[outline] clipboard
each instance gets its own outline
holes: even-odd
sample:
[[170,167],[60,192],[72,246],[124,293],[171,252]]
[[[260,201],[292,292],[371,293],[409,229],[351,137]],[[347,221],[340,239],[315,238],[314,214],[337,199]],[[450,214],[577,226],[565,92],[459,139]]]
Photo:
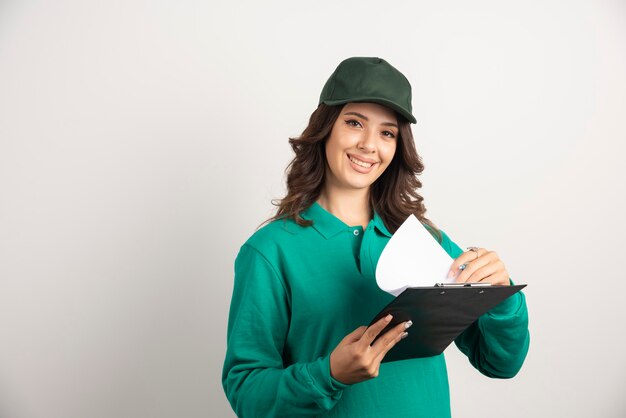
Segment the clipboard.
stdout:
[[482,315],[525,287],[525,284],[517,285],[483,285],[471,283],[461,284],[446,284],[427,287],[419,287],[407,288],[377,314],[371,322],[370,326],[381,318],[389,314],[393,315],[391,322],[383,329],[377,338],[401,322],[411,320],[414,324],[409,328],[407,337],[401,340],[385,355],[382,362],[386,362],[439,355],[467,328]]

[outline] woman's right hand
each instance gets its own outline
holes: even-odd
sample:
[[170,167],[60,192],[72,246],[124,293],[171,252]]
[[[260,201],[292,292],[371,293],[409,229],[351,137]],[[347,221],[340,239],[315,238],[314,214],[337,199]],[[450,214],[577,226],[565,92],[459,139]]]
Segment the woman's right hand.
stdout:
[[386,354],[395,344],[401,340],[407,328],[411,325],[410,321],[400,323],[377,339],[374,344],[370,345],[378,335],[388,324],[392,318],[392,314],[380,319],[369,327],[361,326],[346,336],[331,353],[330,362],[331,376],[340,382],[346,384],[358,383],[378,376],[380,363]]

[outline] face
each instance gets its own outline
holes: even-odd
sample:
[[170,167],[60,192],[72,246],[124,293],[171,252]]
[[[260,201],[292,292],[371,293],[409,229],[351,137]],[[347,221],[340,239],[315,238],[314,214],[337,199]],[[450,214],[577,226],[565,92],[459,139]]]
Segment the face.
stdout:
[[328,163],[326,170],[326,182],[332,187],[342,189],[367,189],[384,172],[392,160],[396,150],[399,129],[397,119],[394,111],[382,105],[371,103],[347,103],[343,108],[333,127],[325,146],[325,150]]

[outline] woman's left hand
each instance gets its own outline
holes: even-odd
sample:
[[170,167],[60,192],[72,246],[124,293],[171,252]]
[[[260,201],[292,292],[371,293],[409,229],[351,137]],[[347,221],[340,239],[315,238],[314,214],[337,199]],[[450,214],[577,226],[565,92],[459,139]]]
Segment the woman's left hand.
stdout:
[[[493,285],[510,285],[509,279],[509,275],[503,263],[495,252],[482,248],[468,247],[476,249],[466,251],[456,258],[449,271],[448,278],[456,277],[454,282],[475,282],[490,283]],[[464,264],[465,268],[461,268]]]

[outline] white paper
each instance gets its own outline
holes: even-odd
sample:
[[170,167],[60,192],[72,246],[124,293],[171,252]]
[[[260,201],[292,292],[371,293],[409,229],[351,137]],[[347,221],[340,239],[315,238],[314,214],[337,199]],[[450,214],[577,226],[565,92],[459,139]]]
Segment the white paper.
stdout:
[[375,273],[378,286],[383,290],[395,296],[399,295],[408,287],[432,286],[436,283],[454,282],[454,278],[448,280],[447,275],[454,260],[448,254],[438,242],[414,215],[410,215],[393,235],[385,247],[380,256]]

